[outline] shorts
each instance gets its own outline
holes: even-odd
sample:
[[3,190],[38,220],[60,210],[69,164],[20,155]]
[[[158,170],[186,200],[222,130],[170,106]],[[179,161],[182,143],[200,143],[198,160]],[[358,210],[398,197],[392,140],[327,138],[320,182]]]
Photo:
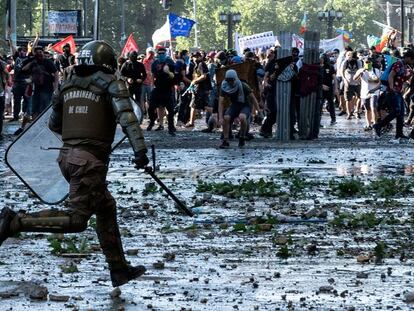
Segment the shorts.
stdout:
[[251,113],[251,108],[248,106],[239,106],[231,105],[225,112],[225,116],[230,116],[231,120],[233,120],[238,117],[242,113],[246,115],[246,119],[249,120]]
[[213,87],[212,91],[210,92],[209,99],[208,107],[212,108],[213,112],[214,113],[218,113],[218,98],[217,87]]
[[375,95],[374,95],[369,98],[362,99],[362,103],[367,111],[372,109],[377,110],[378,108],[378,97]]
[[142,86],[141,93],[141,102],[149,102],[151,94],[153,87],[154,86],[148,85],[143,84]]
[[191,99],[190,106],[190,107],[198,110],[202,110],[206,108],[204,107],[207,107],[209,103],[209,91],[198,91],[194,93]]
[[337,82],[339,94],[340,96],[344,95],[344,83],[342,77],[337,77],[336,80],[337,78]]
[[351,101],[354,96],[358,98],[360,98],[360,85],[347,85],[349,86],[345,86],[344,90],[345,98],[346,101]]

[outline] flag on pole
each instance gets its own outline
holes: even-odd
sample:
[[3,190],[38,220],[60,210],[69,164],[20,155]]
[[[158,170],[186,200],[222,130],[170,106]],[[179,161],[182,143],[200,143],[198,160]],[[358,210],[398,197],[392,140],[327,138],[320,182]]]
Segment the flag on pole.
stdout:
[[353,37],[352,33],[349,32],[341,28],[337,28],[339,29],[336,29],[336,33],[337,33],[343,36],[344,41],[349,43]]
[[304,16],[301,22],[300,33],[303,34],[307,31],[307,11],[306,13],[305,11]]
[[133,37],[133,34],[130,34],[126,43],[123,49],[121,54],[122,56],[126,56],[129,52],[135,51],[139,51],[139,48],[136,42]]
[[179,36],[188,37],[190,34],[192,27],[196,22],[187,18],[181,17],[173,13],[169,13],[166,23],[160,28],[155,31],[152,37],[153,42],[153,46],[156,46],[157,44],[169,41]]
[[62,49],[64,45],[68,43],[70,46],[71,53],[74,54],[76,51],[76,46],[75,41],[73,37],[73,35],[69,35],[69,36],[65,38],[51,47],[52,50],[60,54],[64,54],[63,53]]

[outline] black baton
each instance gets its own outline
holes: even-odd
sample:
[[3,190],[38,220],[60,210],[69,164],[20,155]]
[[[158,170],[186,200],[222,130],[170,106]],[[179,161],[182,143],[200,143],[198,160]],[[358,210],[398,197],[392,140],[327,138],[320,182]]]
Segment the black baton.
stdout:
[[194,216],[194,213],[185,206],[171,191],[155,174],[152,168],[150,167],[146,167],[145,170],[145,172],[149,174],[161,187],[175,202],[180,210],[184,212],[189,216]]

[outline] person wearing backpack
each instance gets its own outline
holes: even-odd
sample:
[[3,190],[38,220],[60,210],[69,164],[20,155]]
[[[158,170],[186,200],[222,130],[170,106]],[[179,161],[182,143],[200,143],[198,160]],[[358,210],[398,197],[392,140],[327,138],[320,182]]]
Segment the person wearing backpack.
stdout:
[[403,59],[393,64],[389,71],[388,80],[387,93],[390,99],[390,113],[383,119],[376,123],[373,127],[378,137],[381,136],[381,129],[386,126],[395,118],[396,120],[396,139],[403,138],[409,138],[403,134],[404,116],[404,111],[405,107],[403,97],[403,84],[410,79],[413,73],[412,67],[414,64],[414,51],[409,50],[403,55]]
[[377,109],[378,98],[380,94],[380,71],[376,68],[373,67],[373,62],[371,58],[364,58],[363,63],[364,67],[358,70],[354,78],[356,79],[360,79],[361,85],[361,91],[360,95],[362,104],[365,108],[365,113],[366,125],[364,129],[366,131],[372,130],[372,125],[375,124],[378,118]]

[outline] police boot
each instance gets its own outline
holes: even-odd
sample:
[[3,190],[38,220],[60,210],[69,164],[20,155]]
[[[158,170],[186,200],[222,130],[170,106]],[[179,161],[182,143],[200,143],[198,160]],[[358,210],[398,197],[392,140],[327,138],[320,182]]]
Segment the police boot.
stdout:
[[140,265],[138,266],[129,266],[129,264],[126,268],[122,269],[115,270],[111,270],[110,274],[113,287],[117,287],[122,285],[134,279],[139,277],[145,273],[146,269],[145,267]]
[[12,227],[15,228],[14,232],[39,232],[62,233],[75,233],[84,231],[87,227],[89,217],[84,216],[70,211],[61,211],[52,209],[50,210],[45,210],[33,213],[18,213],[13,220]]
[[0,215],[0,247],[4,241],[9,237],[14,234],[11,229],[11,224],[16,215],[16,213],[7,207],[5,207],[1,210]]

